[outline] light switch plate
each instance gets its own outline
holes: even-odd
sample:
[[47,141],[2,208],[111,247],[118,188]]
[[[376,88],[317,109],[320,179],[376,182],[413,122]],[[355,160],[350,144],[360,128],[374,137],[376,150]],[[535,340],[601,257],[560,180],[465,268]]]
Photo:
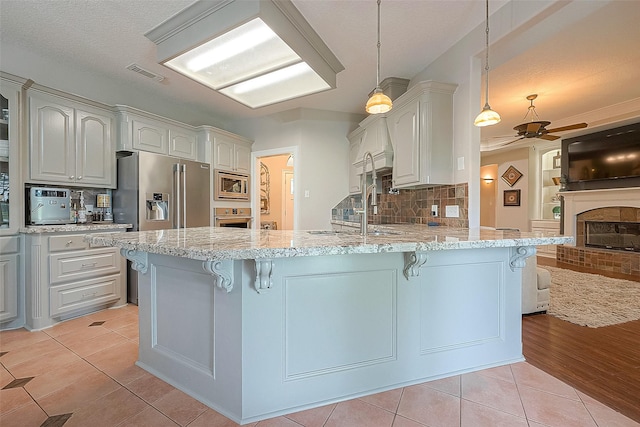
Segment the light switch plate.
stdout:
[[446,217],[459,217],[459,207],[456,205],[447,205],[445,208],[445,213]]

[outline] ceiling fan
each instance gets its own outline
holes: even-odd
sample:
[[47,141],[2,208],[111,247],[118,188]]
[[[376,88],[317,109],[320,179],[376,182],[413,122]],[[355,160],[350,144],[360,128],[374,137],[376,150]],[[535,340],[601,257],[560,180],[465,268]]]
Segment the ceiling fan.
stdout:
[[512,128],[518,132],[516,136],[520,138],[510,142],[514,142],[526,138],[538,138],[552,141],[560,138],[560,136],[555,135],[551,135],[552,133],[578,129],[584,128],[588,126],[587,123],[578,123],[566,126],[550,129],[546,129],[546,126],[550,125],[552,122],[540,120],[535,108],[534,101],[538,95],[536,94],[531,94],[525,98],[530,101],[530,105],[524,119],[530,118],[530,121],[518,125]]

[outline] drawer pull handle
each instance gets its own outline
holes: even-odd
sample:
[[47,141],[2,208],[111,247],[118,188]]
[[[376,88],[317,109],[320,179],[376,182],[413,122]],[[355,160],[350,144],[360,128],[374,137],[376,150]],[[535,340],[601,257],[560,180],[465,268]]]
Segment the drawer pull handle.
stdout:
[[65,246],[70,246],[73,242],[74,241],[70,240],[66,242]]
[[95,296],[97,293],[98,292],[94,292],[90,293],[85,293],[87,294],[83,293],[82,295],[82,299],[90,298]]
[[97,266],[95,265],[98,263],[94,262],[92,263],[82,264],[82,268],[85,268]]

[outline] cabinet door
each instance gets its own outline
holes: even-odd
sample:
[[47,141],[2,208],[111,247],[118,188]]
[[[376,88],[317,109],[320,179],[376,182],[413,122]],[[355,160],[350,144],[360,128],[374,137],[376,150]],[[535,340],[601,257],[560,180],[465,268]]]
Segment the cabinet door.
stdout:
[[30,107],[30,167],[29,176],[30,180],[53,182],[69,184],[75,182],[75,142],[73,125],[74,115],[73,108],[54,102],[50,99],[31,96],[29,99]]
[[388,122],[394,151],[393,168],[393,183],[394,187],[406,186],[419,182],[420,174],[419,166],[420,162],[419,103],[416,102],[403,107],[388,118]]
[[76,109],[76,179],[79,184],[88,185],[97,185],[105,187],[115,187],[115,154],[112,136],[114,118],[110,116]]
[[236,144],[234,149],[235,161],[235,171],[248,174],[250,172],[251,152],[250,148],[246,146],[242,145]]
[[195,160],[197,153],[197,144],[196,146],[197,137],[196,133],[187,131],[187,130],[175,128],[170,128],[169,155],[170,155],[186,159]]
[[168,129],[158,124],[140,120],[141,119],[133,119],[132,124],[132,145],[135,149],[163,154],[168,154]]
[[11,320],[18,316],[18,254],[12,255],[4,255],[0,256],[0,322]]
[[214,169],[220,169],[230,171],[234,171],[234,160],[235,144],[232,142],[222,138],[216,136],[214,143]]
[[349,158],[349,192],[352,194],[361,192],[361,169],[357,168],[354,164],[361,159],[359,157],[362,144],[362,135],[360,134],[355,137],[350,143]]

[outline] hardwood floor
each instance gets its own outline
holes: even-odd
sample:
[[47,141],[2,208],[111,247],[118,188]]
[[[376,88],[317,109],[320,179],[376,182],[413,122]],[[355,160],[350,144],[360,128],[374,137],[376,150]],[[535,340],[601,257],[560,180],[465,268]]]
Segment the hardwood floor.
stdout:
[[[592,328],[581,326],[544,314],[523,316],[523,353],[529,363],[548,373],[620,412],[635,421],[640,422],[640,320],[599,328]],[[551,265],[563,268],[570,267],[538,256],[539,265]],[[584,269],[577,271],[592,272]]]

